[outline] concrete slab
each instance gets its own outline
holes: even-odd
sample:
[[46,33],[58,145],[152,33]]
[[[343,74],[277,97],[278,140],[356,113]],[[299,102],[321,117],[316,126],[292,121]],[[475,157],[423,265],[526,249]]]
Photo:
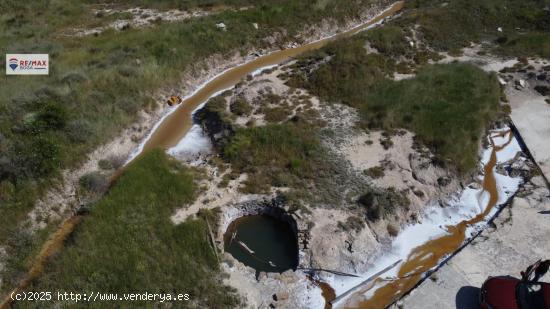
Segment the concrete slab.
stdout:
[[[510,208],[504,210],[495,221],[495,227],[485,231],[469,246],[459,253],[429,279],[424,282],[410,294],[392,308],[434,308],[455,308],[459,309],[474,308],[478,306],[478,295],[479,287],[488,276],[509,275],[519,277],[522,270],[539,259],[550,259],[550,242],[548,236],[550,232],[550,193],[540,175],[532,180],[533,184],[529,183],[524,187],[525,197],[517,197]],[[547,274],[542,280],[550,282],[550,274]]]
[[532,89],[532,85],[529,84],[528,88],[520,90],[515,89],[514,87],[508,86],[506,92],[508,98],[511,106],[511,117],[514,123],[521,135],[524,141],[537,163],[540,167],[547,180],[550,180],[550,104],[546,103],[546,98],[537,93]]

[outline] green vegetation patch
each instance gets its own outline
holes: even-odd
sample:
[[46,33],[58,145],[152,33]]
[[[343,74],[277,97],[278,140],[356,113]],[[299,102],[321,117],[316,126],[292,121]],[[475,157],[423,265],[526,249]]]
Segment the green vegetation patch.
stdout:
[[412,50],[410,45],[405,39],[406,32],[401,28],[395,25],[390,24],[383,27],[378,27],[371,30],[367,32],[366,36],[368,40],[372,47],[376,48],[377,51],[385,55],[398,56],[404,56]]
[[254,108],[247,101],[244,97],[239,96],[235,101],[230,104],[230,111],[234,114],[240,116],[249,116]]
[[[322,49],[305,55],[295,64],[294,74],[287,83],[289,86],[306,88],[312,93],[330,102],[338,102],[357,107],[363,103],[369,87],[394,71],[395,63],[391,58],[376,54],[367,54],[365,47],[365,38],[355,37],[333,42]],[[311,67],[318,67],[310,73]],[[315,63],[322,63],[320,66]]]
[[[92,208],[91,212],[78,227],[68,242],[66,248],[47,265],[44,275],[28,289],[30,290],[59,291],[100,291],[116,293],[132,292],[139,293],[189,293],[192,302],[173,303],[177,307],[225,308],[237,306],[237,297],[222,283],[217,259],[209,242],[206,222],[201,219],[190,219],[176,226],[169,220],[175,208],[191,202],[195,199],[196,187],[192,171],[171,160],[162,151],[153,151],[130,166],[105,197]],[[131,306],[142,306],[147,303],[133,302]],[[39,307],[44,304],[32,303]]]
[[[306,88],[326,101],[346,104],[359,109],[362,127],[391,132],[403,127],[415,133],[418,141],[429,147],[436,156],[436,161],[443,163],[449,162],[460,171],[467,172],[475,166],[482,132],[489,122],[501,116],[499,109],[500,90],[496,77],[468,64],[425,65],[419,69],[417,75],[413,78],[400,81],[394,81],[386,77],[396,68],[391,58],[376,54],[368,54],[364,46],[366,37],[358,37],[337,41],[318,51],[303,56],[294,67],[294,72],[287,82],[291,86]],[[391,136],[382,140],[385,148],[391,147]],[[386,35],[377,34],[373,37]]]
[[535,55],[548,59],[550,59],[550,32],[535,32],[529,33],[512,35],[509,37],[502,37],[500,40],[501,44],[495,49],[498,53],[520,57],[527,57]]
[[[547,0],[486,0],[482,1],[472,0],[457,0],[453,1],[431,0],[413,0],[406,3],[407,12],[398,23],[402,25],[412,26],[417,25],[419,31],[430,46],[440,50],[450,51],[469,46],[471,42],[494,41],[501,45],[500,52],[512,56],[524,55],[548,57],[549,53],[547,48],[548,34],[550,27],[550,11],[543,9],[550,4]],[[543,39],[538,47],[535,43],[534,38]],[[505,42],[516,42],[510,45]],[[498,31],[500,27],[502,32]],[[546,49],[542,46],[546,45]]]
[[222,150],[223,155],[232,165],[236,171],[248,173],[248,180],[244,190],[248,192],[265,192],[272,186],[280,187],[297,185],[313,179],[321,167],[322,149],[316,131],[307,124],[298,124],[289,122],[284,124],[272,124],[262,127],[245,128],[236,130],[235,134],[227,145]]
[[366,192],[359,197],[358,203],[364,210],[366,218],[370,221],[375,222],[381,219],[388,219],[400,209],[409,210],[410,202],[405,193],[397,191],[394,187],[386,190],[382,190],[373,188],[369,188]]
[[499,116],[499,105],[500,89],[496,78],[471,65],[466,64],[431,65],[422,69],[415,78],[399,81],[385,81],[378,83],[376,87],[372,87],[365,97],[365,104],[361,105],[360,112],[363,125],[371,129],[382,129],[390,131],[397,128],[405,128],[411,130],[422,143],[431,149],[441,162],[449,162],[461,171],[466,172],[475,166],[478,152],[481,135],[488,123]]

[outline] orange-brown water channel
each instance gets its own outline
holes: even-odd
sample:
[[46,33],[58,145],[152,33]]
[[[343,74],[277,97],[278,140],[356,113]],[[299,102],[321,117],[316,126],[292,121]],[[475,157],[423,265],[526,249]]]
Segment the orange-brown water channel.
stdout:
[[321,48],[328,43],[337,39],[357,34],[387,17],[392,16],[403,8],[404,2],[400,1],[394,4],[384,12],[365,23],[352,29],[334,36],[294,48],[287,49],[273,52],[228,70],[215,78],[206,84],[191,96],[183,101],[174,112],[165,118],[148,139],[144,146],[143,151],[145,151],[156,148],[169,148],[175,146],[186,134],[192,126],[192,113],[199,105],[203,103],[216,93],[234,86],[241,80],[248,75],[259,69],[284,62],[305,52]]
[[499,133],[500,136],[509,136],[507,142],[503,145],[495,146],[490,137],[491,143],[493,146],[489,162],[484,167],[483,189],[489,194],[489,201],[484,211],[471,219],[463,221],[455,226],[447,226],[447,234],[439,238],[431,240],[416,248],[409,254],[409,258],[403,263],[398,272],[397,279],[387,283],[380,288],[368,299],[357,302],[357,299],[362,299],[367,290],[374,285],[383,284],[382,278],[376,279],[373,284],[353,294],[346,305],[346,308],[350,308],[373,309],[384,308],[392,303],[405,293],[414,287],[421,279],[423,274],[427,271],[433,268],[446,256],[453,253],[462,245],[466,238],[466,231],[467,227],[482,222],[496,205],[499,198],[496,181],[493,171],[497,162],[497,158],[496,153],[511,142],[513,135],[510,131]]
[[[224,72],[204,85],[192,95],[184,100],[175,111],[163,119],[146,142],[141,153],[157,148],[167,149],[176,145],[187,133],[192,126],[192,112],[201,104],[218,92],[236,85],[241,79],[261,68],[282,63],[305,52],[321,48],[330,42],[340,38],[352,36],[397,13],[403,8],[404,1],[398,1],[383,12],[367,22],[356,27],[331,37],[293,48],[273,52],[228,70]],[[82,218],[78,215],[64,221],[58,230],[44,246],[39,255],[35,259],[30,271],[13,292],[22,291],[34,280],[39,277],[48,258],[61,249],[64,241]],[[0,305],[0,309],[8,308],[11,303],[9,295]],[[111,179],[115,180],[120,173],[120,171]]]

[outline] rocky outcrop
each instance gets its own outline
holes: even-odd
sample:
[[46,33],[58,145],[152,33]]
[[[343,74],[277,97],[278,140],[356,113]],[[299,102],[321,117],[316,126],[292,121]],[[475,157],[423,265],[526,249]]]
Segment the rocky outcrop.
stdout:
[[194,121],[199,123],[203,129],[210,138],[215,147],[219,148],[223,146],[234,133],[234,128],[230,116],[227,111],[227,103],[224,97],[219,96],[209,100],[202,109],[198,110],[194,115]]

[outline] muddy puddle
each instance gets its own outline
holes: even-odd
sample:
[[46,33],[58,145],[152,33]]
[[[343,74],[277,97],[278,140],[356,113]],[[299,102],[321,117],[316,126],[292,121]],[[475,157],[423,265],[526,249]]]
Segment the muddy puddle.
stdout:
[[245,216],[237,219],[230,224],[224,236],[224,250],[229,253],[236,259],[246,265],[255,269],[257,275],[261,272],[283,272],[290,269],[295,270],[298,265],[298,245],[296,236],[291,226],[287,223],[269,216],[259,215]]
[[[345,306],[347,308],[359,308],[363,309],[384,308],[395,301],[405,293],[411,289],[421,280],[424,273],[437,266],[443,258],[453,253],[463,244],[466,239],[466,231],[468,227],[481,222],[488,216],[496,205],[499,199],[496,181],[494,174],[494,169],[497,162],[497,152],[508,145],[514,136],[510,131],[500,133],[500,136],[509,138],[504,145],[497,147],[493,146],[490,159],[484,168],[483,190],[489,194],[489,200],[483,212],[471,219],[463,221],[455,226],[447,226],[447,234],[438,238],[431,240],[416,248],[410,253],[408,258],[401,266],[397,275],[398,280],[385,281],[380,278],[376,279],[372,284],[362,289],[350,296],[349,300]],[[374,286],[380,286],[371,297],[365,300],[363,295]],[[491,144],[494,144],[491,138]]]

